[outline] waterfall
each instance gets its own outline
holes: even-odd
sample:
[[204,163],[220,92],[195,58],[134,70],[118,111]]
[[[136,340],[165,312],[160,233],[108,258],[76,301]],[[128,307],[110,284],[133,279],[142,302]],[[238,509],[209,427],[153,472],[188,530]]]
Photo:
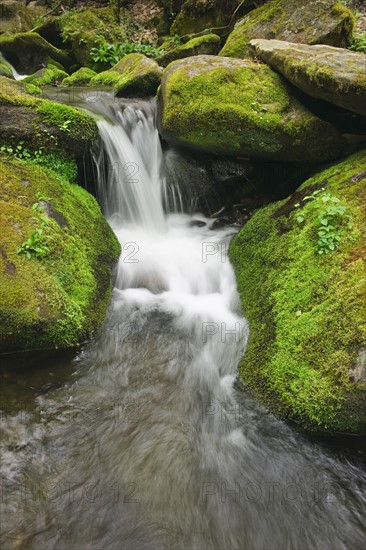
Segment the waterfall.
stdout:
[[10,68],[12,73],[15,80],[22,80],[28,76],[27,74],[23,75],[20,75],[12,65],[9,61],[7,61],[1,53],[0,51],[0,62],[3,61],[4,61],[8,64]]
[[136,108],[127,105],[123,110],[110,108],[109,119],[103,118],[99,119],[97,123],[108,160],[109,167],[107,181],[100,177],[99,186],[106,188],[106,195],[103,188],[100,194],[105,197],[104,206],[105,214],[114,226],[129,222],[134,225],[142,226],[149,230],[158,231],[163,231],[165,224],[163,205],[164,187],[160,172],[162,153],[159,136],[154,123],[155,113],[154,105],[150,103],[141,108]]

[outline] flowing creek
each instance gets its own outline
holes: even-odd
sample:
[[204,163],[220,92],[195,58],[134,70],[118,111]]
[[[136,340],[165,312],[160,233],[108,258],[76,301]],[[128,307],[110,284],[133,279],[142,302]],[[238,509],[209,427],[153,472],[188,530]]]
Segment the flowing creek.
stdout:
[[181,192],[161,175],[163,153],[155,123],[155,104],[146,102],[121,104],[107,98],[92,102],[89,97],[88,109],[96,115],[104,149],[96,157],[101,207],[123,246],[110,308],[103,330],[73,360],[60,358],[56,364],[2,372],[4,412],[1,425],[2,455],[2,487],[1,518],[4,549],[146,550],[161,549],[235,549],[258,550],[311,549],[362,550],[365,540],[364,524],[366,474],[359,451],[347,452],[303,434],[289,424],[279,421],[236,383],[237,366],[246,344],[249,329],[240,309],[233,271],[227,256],[228,243],[236,230],[231,227],[212,229],[213,219],[188,210]]

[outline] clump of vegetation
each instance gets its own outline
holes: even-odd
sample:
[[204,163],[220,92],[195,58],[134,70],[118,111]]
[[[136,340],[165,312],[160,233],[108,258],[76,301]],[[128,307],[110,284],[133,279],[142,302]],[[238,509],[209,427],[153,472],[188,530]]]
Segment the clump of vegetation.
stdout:
[[60,152],[48,152],[41,148],[35,150],[31,150],[26,147],[24,140],[21,140],[13,146],[11,145],[4,145],[0,146],[0,153],[9,158],[15,158],[24,161],[28,161],[31,163],[46,167],[54,171],[70,182],[75,182],[77,178],[77,165],[74,159],[71,158]]
[[132,53],[139,53],[154,58],[158,56],[161,52],[156,46],[149,44],[142,44],[126,41],[116,44],[109,43],[101,39],[96,47],[91,48],[90,53],[91,59],[97,63],[101,63],[109,67],[111,67],[124,57]]
[[[348,230],[352,229],[353,225],[351,221],[352,217],[348,212],[347,206],[341,204],[340,199],[330,193],[326,193],[324,187],[320,190],[316,190],[310,195],[303,198],[304,203],[317,200],[317,204],[320,203],[318,217],[318,222],[317,235],[318,239],[315,246],[319,255],[326,254],[334,252],[339,245],[342,236],[345,232],[345,225]],[[300,224],[306,223],[306,208],[295,216],[296,221]],[[302,205],[298,203],[294,206],[299,209]]]
[[52,237],[50,234],[51,227],[49,219],[43,212],[43,208],[42,203],[51,200],[51,198],[45,197],[40,193],[36,193],[37,201],[31,206],[37,215],[31,218],[36,222],[38,226],[36,230],[32,232],[30,236],[26,241],[22,242],[16,253],[19,254],[24,254],[29,260],[33,257],[37,259],[41,259],[48,255],[50,251],[50,242],[52,241]]
[[366,53],[366,32],[361,32],[359,33],[354,33],[349,48],[350,50],[363,53]]

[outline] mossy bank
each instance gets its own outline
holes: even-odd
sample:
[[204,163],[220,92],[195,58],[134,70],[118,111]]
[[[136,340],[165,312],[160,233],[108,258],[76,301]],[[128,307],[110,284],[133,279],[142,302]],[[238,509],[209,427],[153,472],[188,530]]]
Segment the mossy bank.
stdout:
[[366,330],[365,304],[366,296],[366,272],[365,253],[366,231],[366,152],[363,151],[319,173],[304,183],[292,197],[259,210],[231,242],[230,256],[236,275],[244,313],[250,324],[250,335],[247,350],[240,366],[240,374],[245,383],[279,414],[295,421],[305,428],[334,432],[365,433],[365,412],[366,378],[365,368]]
[[[1,229],[0,249],[1,255],[0,288],[0,351],[63,348],[77,345],[92,334],[103,320],[109,301],[112,285],[112,268],[120,253],[119,243],[102,215],[95,199],[78,185],[70,183],[64,176],[28,161],[2,157],[0,161],[1,203],[0,225]],[[65,165],[61,173],[72,175],[72,167]]]

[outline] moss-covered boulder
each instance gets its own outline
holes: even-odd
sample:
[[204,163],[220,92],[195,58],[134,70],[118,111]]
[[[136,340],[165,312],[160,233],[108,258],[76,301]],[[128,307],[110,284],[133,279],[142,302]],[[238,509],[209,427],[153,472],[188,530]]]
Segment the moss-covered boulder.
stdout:
[[61,83],[62,86],[77,86],[88,85],[91,80],[97,73],[91,69],[86,67],[82,67],[71,75],[64,78]]
[[312,46],[275,40],[252,40],[250,44],[250,50],[252,54],[262,59],[274,69],[282,74],[286,79],[306,93],[318,99],[322,99],[362,115],[366,116],[366,58],[364,54],[354,52],[344,49],[321,45]]
[[60,69],[56,65],[49,64],[46,68],[40,69],[33,74],[25,78],[23,81],[26,84],[30,84],[40,88],[44,86],[55,85],[59,85],[65,78],[69,76],[64,70]]
[[220,53],[224,56],[243,58],[249,56],[248,47],[250,40],[259,38],[284,40],[297,43],[318,44],[326,44],[339,47],[346,47],[351,38],[354,24],[352,12],[335,0],[310,0],[305,2],[301,0],[273,0],[252,11],[238,22]]
[[10,65],[4,58],[0,52],[0,76],[4,76],[8,78],[12,79],[14,78],[12,70]]
[[180,12],[171,27],[170,32],[171,36],[177,34],[183,36],[202,32],[209,29],[218,34],[223,35],[228,32],[228,25],[233,23],[246,11],[252,8],[254,3],[252,0],[245,0],[239,3],[235,0],[186,0],[183,4]]
[[114,88],[116,96],[123,97],[143,97],[155,95],[161,80],[162,73],[162,69],[157,62],[141,54],[130,54],[121,59],[117,65],[112,68],[121,75]]
[[213,55],[217,54],[220,48],[220,36],[213,34],[203,35],[203,36],[194,38],[182,45],[166,51],[156,59],[157,63],[162,67],[165,67],[173,61],[187,57],[205,54],[209,54]]
[[109,300],[112,286],[111,269],[119,255],[120,249],[119,243],[102,215],[94,198],[78,185],[70,183],[54,171],[26,162],[0,158],[1,205],[0,226],[0,250],[1,254],[0,285],[0,350],[17,350],[63,348],[77,345],[97,328],[103,320]]
[[266,65],[256,63],[251,60],[240,60],[211,56],[197,56],[174,62],[165,69],[159,94],[160,128],[163,137],[174,145],[190,147],[209,152],[228,155],[262,157],[278,160],[312,162],[320,162],[338,157],[344,145],[344,141],[340,134],[329,124],[318,118],[299,103],[288,88],[284,80]]
[[50,63],[56,62],[61,64],[64,68],[69,69],[73,62],[67,54],[49,43],[37,33],[32,32],[26,33],[18,33],[10,36],[4,35],[0,35],[0,49],[6,58],[15,68],[19,73],[24,74],[33,73]]
[[109,70],[98,74],[90,80],[90,85],[95,86],[113,86],[116,95],[120,97],[145,97],[155,95],[161,80],[162,68],[153,60],[141,54],[129,54],[123,58]]
[[308,179],[289,199],[268,206],[259,210],[232,241],[230,248],[230,256],[236,275],[245,317],[249,320],[250,332],[248,346],[240,367],[240,373],[245,383],[278,413],[299,423],[305,428],[353,433],[365,432],[366,367],[365,363],[366,335],[366,270],[365,253],[366,231],[366,151],[362,151]]
[[89,115],[75,108],[50,101],[31,96],[25,92],[23,86],[35,86],[31,84],[24,84],[0,76],[0,131],[2,144],[17,146],[21,140],[24,147],[32,151],[40,149],[45,152],[52,151],[63,151],[77,159],[81,159],[85,153],[89,151],[94,142],[98,139],[98,130],[94,119]]

